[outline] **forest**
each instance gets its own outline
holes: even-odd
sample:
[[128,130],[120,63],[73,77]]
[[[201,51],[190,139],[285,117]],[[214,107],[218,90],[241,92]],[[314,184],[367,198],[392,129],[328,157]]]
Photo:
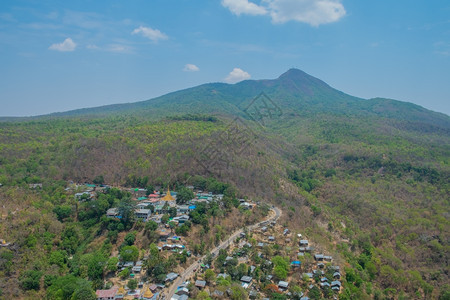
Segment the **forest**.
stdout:
[[[278,205],[285,213],[282,221],[305,232],[346,265],[341,299],[449,299],[449,230],[450,134],[445,128],[411,127],[409,121],[321,113],[301,118],[288,114],[264,127],[248,122],[247,127],[237,126],[237,130],[249,130],[253,133],[243,148],[240,140],[218,138],[228,131],[234,119],[226,115],[182,114],[151,121],[144,116],[115,115],[96,117],[68,117],[0,123],[0,198],[1,206],[0,238],[13,243],[11,247],[0,247],[0,292],[3,298],[89,299],[93,289],[101,287],[114,262],[108,261],[111,251],[136,245],[152,250],[152,226],[106,220],[103,213],[114,205],[125,207],[129,196],[117,189],[112,189],[92,202],[79,203],[66,192],[71,182],[106,184],[114,187],[181,186],[194,184],[208,190],[229,190],[235,198],[246,196],[255,200]],[[220,151],[227,150],[226,165],[203,165],[210,149]],[[211,224],[202,219],[202,215],[211,216],[212,212],[204,210],[194,215],[193,225],[206,230]],[[192,247],[204,252],[213,242],[218,228],[211,226],[211,241]],[[174,257],[168,264],[154,269],[155,278],[184,257]],[[194,242],[200,233],[194,229],[191,236]],[[31,188],[31,184],[42,184],[42,188]]]

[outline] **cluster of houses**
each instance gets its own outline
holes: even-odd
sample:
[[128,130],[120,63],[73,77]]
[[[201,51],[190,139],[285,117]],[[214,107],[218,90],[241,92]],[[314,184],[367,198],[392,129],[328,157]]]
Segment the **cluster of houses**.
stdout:
[[[159,238],[158,249],[161,251],[168,251],[179,252],[186,251],[187,257],[191,256],[191,251],[187,250],[180,236],[174,235],[172,230],[161,224],[161,219],[163,215],[176,208],[177,216],[173,217],[170,221],[178,225],[182,225],[190,219],[189,213],[196,208],[199,202],[209,202],[215,200],[221,201],[224,196],[220,194],[216,195],[210,192],[197,191],[194,198],[183,205],[176,204],[177,193],[169,190],[165,193],[155,192],[146,196],[146,190],[142,189],[133,189],[131,190],[135,204],[134,214],[136,219],[145,222],[149,220],[153,220],[159,225],[157,231]],[[161,291],[174,280],[178,278],[179,274],[171,272],[167,274],[163,284],[148,284],[140,281],[136,290],[130,290],[125,287],[118,288],[117,286],[107,290],[96,290],[97,300],[130,299],[160,299]],[[144,264],[142,260],[135,262],[118,262],[118,272],[126,269],[130,269],[130,277],[139,280],[144,278]],[[119,208],[110,208],[106,213],[107,217],[121,219]],[[187,285],[174,296],[178,299],[188,299]],[[84,199],[95,192],[90,187],[81,193],[74,195],[81,200],[84,194]],[[152,209],[148,208],[150,204],[154,207]]]
[[[275,275],[268,274],[258,280],[275,284],[279,292],[286,294],[287,296],[302,300],[309,300],[308,291],[315,286],[322,290],[329,288],[337,294],[341,289],[341,275],[339,266],[332,265],[333,257],[319,253],[312,253],[316,250],[311,246],[309,241],[300,234],[297,234],[298,244],[297,259],[290,261],[291,272],[287,279],[275,281]],[[270,257],[266,257],[263,253],[263,248],[271,244],[280,243],[290,247],[294,245],[292,240],[293,236],[288,228],[281,230],[275,221],[263,223],[261,227],[252,232],[252,238],[256,239],[256,255],[262,259],[261,265],[266,264],[272,265]],[[259,281],[254,278],[253,275],[256,268],[249,257],[242,257],[246,253],[245,248],[249,249],[253,247],[246,238],[248,234],[241,233],[239,240],[232,252],[232,256],[227,256],[224,262],[224,266],[235,257],[239,257],[239,263],[243,262],[249,264],[249,269],[248,274],[241,277],[239,281],[242,287],[247,290],[250,299],[270,299],[260,295],[261,289],[259,285]],[[213,299],[226,299],[231,297],[231,290],[222,291],[214,287],[214,284],[209,287],[205,280],[199,279],[194,282],[194,286],[200,290],[207,289]],[[305,280],[308,282],[307,289],[294,295],[291,294],[290,289],[291,285]],[[188,299],[189,294],[189,290],[179,287],[177,293],[173,296],[171,300]],[[308,267],[302,266],[300,259],[307,253],[313,257],[315,262]],[[224,273],[218,273],[217,278],[221,277],[226,278],[228,275]],[[201,272],[210,267],[202,265]]]
[[97,300],[107,300],[128,299],[153,300],[159,299],[160,293],[158,289],[157,285],[151,285],[144,288],[143,282],[140,282],[137,289],[133,290],[127,290],[123,287],[113,287],[109,289],[101,290],[97,290],[96,293]]
[[[198,202],[209,202],[215,200],[222,200],[223,196],[222,194],[215,195],[211,192],[207,193],[200,191],[186,204],[181,205],[176,203],[177,193],[169,190],[164,194],[156,191],[148,196],[143,196],[139,193],[144,189],[136,189],[135,192],[136,207],[134,213],[135,218],[144,222],[152,220],[159,224],[161,220],[162,215],[169,213],[172,208],[176,208],[177,216],[171,219],[171,221],[178,225],[182,225],[189,220],[189,212],[195,209]],[[107,217],[120,219],[121,216],[118,208],[110,208],[106,213]],[[152,205],[152,209],[148,208]]]

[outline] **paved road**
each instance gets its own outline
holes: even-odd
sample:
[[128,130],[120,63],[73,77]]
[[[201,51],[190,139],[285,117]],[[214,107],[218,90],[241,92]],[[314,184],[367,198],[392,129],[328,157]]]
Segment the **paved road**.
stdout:
[[[169,289],[167,293],[165,293],[165,300],[170,300],[177,290],[177,287],[185,281],[185,279],[189,278],[196,269],[198,269],[202,260],[207,256],[205,255],[193,263],[183,271],[183,272],[173,283]],[[233,241],[243,232],[243,228],[236,231],[229,237],[218,246],[216,247],[210,252],[214,257],[218,255],[220,249],[224,249],[228,247],[231,243]],[[267,222],[276,221],[281,216],[282,212],[279,208],[273,206],[271,210],[275,212],[275,214],[267,219],[259,222],[248,227],[248,230],[252,230],[262,225],[262,223]]]

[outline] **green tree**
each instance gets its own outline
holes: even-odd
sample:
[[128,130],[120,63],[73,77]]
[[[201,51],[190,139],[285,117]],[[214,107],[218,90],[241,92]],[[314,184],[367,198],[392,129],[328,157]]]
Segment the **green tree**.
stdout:
[[145,227],[145,231],[149,232],[150,231],[154,231],[158,228],[158,224],[154,221],[152,220],[150,220],[146,222]]
[[169,210],[169,216],[172,218],[176,217],[177,213],[177,211],[176,207],[170,207]]
[[161,218],[161,223],[166,224],[168,223],[166,222],[168,222],[170,218],[168,214],[164,214]]
[[65,263],[66,258],[67,260],[67,255],[65,251],[61,250],[56,250],[58,251],[53,251],[50,255],[49,262],[50,264],[54,264],[60,267],[62,267]]
[[178,191],[176,200],[177,204],[185,204],[189,201],[193,199],[195,196],[192,190],[188,188],[184,187],[181,187]]
[[210,283],[215,279],[215,275],[214,271],[210,270],[212,269],[207,269],[205,272],[205,280],[209,283]]
[[127,234],[124,239],[124,243],[129,246],[133,245],[135,241],[136,236],[136,232],[131,232]]
[[71,300],[96,300],[97,298],[95,293],[92,288],[90,283],[87,281],[83,280],[79,280],[77,283],[77,287],[72,295]]
[[107,271],[112,272],[118,271],[117,270],[117,265],[119,261],[120,260],[116,257],[112,257],[108,260],[107,265]]
[[93,179],[93,183],[99,185],[100,185],[104,183],[104,179],[103,175],[99,175],[97,176]]
[[132,291],[134,291],[137,287],[137,281],[134,279],[130,279],[127,284],[128,288]]
[[132,245],[134,246],[126,246],[121,248],[120,253],[121,259],[124,261],[137,261],[139,257],[139,250],[136,246]]
[[31,270],[26,270],[22,275],[20,279],[20,283],[23,289],[26,290],[39,290],[40,286],[40,280],[43,274],[41,271]]
[[131,197],[123,197],[120,201],[118,207],[118,211],[122,218],[121,220],[125,223],[123,224],[128,224],[134,220],[134,215],[135,205],[133,201],[132,202]]

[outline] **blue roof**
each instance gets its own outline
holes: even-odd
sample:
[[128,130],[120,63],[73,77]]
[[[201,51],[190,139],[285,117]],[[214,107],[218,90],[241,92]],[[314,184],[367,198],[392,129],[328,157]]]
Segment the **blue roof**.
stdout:
[[196,205],[190,205],[188,208],[193,210],[194,209],[196,208]]
[[291,264],[295,265],[299,265],[302,263],[299,261],[292,261]]

